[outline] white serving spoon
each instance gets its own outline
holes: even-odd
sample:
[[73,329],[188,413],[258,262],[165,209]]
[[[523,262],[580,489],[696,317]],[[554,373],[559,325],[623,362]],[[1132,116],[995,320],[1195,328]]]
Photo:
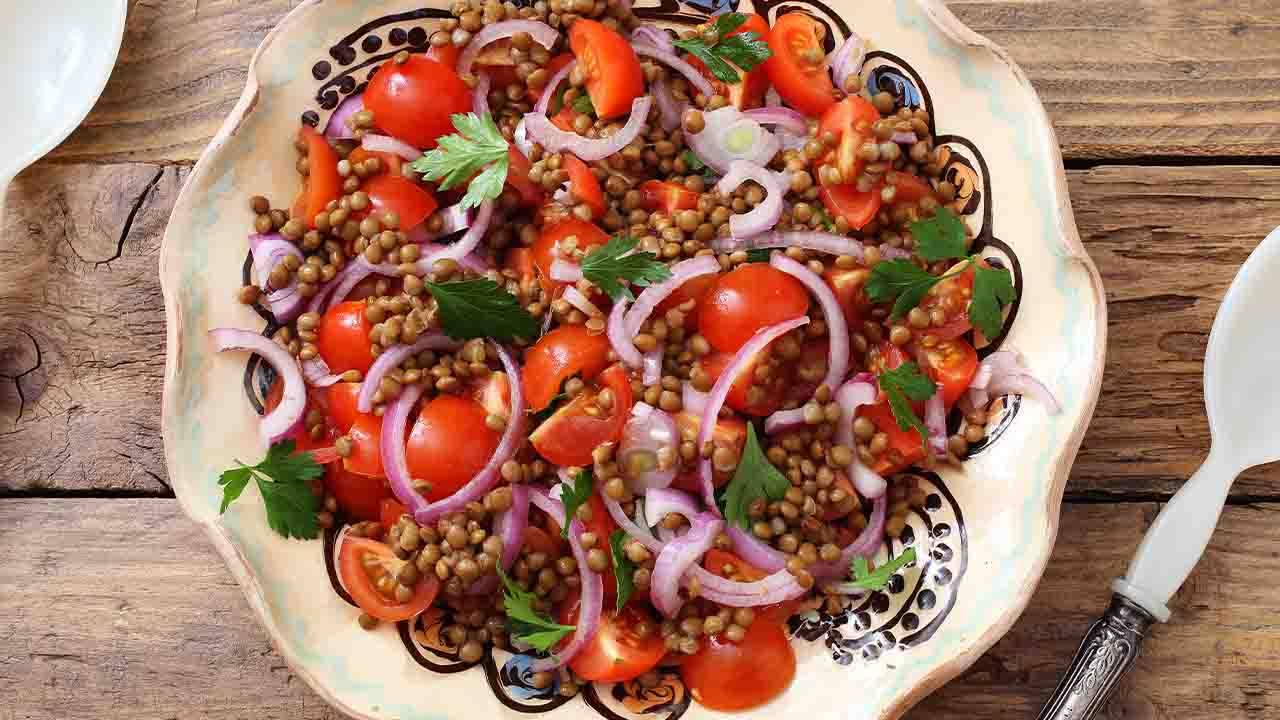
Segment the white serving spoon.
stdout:
[[0,115],[0,215],[2,219],[5,191],[17,173],[56,147],[84,120],[104,89],[120,49],[127,9],[127,0],[3,0],[4,21],[0,26],[0,96],[13,100],[12,110]]
[[1204,366],[1204,393],[1212,446],[1204,463],[1167,503],[1144,536],[1125,577],[1113,582],[1114,598],[1106,614],[1092,626],[1071,667],[1039,717],[1043,720],[1086,720],[1102,709],[1113,687],[1136,658],[1143,635],[1154,621],[1167,622],[1171,614],[1166,604],[1185,581],[1207,547],[1235,477],[1250,467],[1280,460],[1280,383],[1274,377],[1280,357],[1280,325],[1274,315],[1280,304],[1280,231],[1278,227],[1257,246],[1236,276],[1221,305],[1211,330]]

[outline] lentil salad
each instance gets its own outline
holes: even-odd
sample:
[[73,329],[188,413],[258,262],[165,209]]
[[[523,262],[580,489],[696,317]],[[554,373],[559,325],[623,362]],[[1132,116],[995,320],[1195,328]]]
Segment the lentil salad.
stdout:
[[[656,666],[677,662],[694,699],[716,710],[746,709],[783,693],[796,669],[783,621],[804,607],[839,610],[915,561],[911,551],[876,569],[867,563],[887,538],[902,533],[909,509],[925,501],[912,470],[960,460],[984,435],[991,399],[1013,392],[1057,404],[1008,350],[980,359],[974,345],[993,335],[1016,291],[1008,272],[973,253],[973,234],[948,208],[957,190],[943,178],[927,115],[861,86],[863,42],[855,35],[829,56],[822,51],[823,27],[801,12],[782,15],[771,26],[759,15],[728,13],[678,36],[639,21],[624,3],[574,0],[516,6],[458,1],[422,56],[402,52],[376,71],[365,91],[339,106],[323,132],[303,125],[294,143],[302,191],[287,210],[252,197],[254,283],[240,288],[239,302],[265,305],[280,326],[271,339],[225,328],[210,333],[218,350],[255,350],[279,373],[262,422],[267,459],[223,474],[224,510],[253,479],[261,491],[272,527],[285,536],[314,537],[318,528],[341,526],[334,562],[367,630],[445,605],[460,622],[445,629],[464,662],[477,662],[490,646],[534,653],[532,684],[572,695],[583,682],[656,681]],[[948,435],[947,416],[959,413],[961,429]]]

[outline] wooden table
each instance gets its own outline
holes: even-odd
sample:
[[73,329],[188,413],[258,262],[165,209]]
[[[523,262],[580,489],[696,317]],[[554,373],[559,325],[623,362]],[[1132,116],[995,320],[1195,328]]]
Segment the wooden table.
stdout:
[[[82,129],[12,185],[0,247],[0,576],[0,720],[72,718],[338,718],[285,667],[205,537],[180,512],[167,482],[158,427],[164,340],[156,261],[171,206],[192,165],[241,92],[251,51],[292,4],[291,0],[138,0],[131,5],[121,58],[105,94]],[[1068,488],[1057,549],[1031,606],[1012,631],[969,671],[910,714],[911,719],[1032,717],[1054,684],[1148,522],[1209,446],[1200,396],[1201,360],[1214,311],[1237,267],[1280,218],[1280,4],[1273,0],[958,0],[952,8],[970,26],[1008,48],[1037,85],[1062,142],[1079,230],[1104,276],[1110,308],[1110,346],[1102,398]],[[1280,580],[1280,471],[1273,467],[1248,472],[1236,485],[1212,547],[1173,604],[1176,622],[1158,629],[1108,712],[1108,718],[1280,718],[1280,595],[1272,589]]]

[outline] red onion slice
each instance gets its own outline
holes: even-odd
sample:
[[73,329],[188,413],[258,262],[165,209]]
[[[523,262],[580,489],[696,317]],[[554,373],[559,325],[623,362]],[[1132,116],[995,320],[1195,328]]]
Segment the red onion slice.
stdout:
[[[730,389],[737,378],[753,360],[756,355],[763,350],[774,340],[788,332],[809,323],[809,317],[803,316],[772,325],[758,331],[739,349],[712,388],[702,415],[696,446],[700,451],[711,439],[720,410],[724,404]],[[709,458],[699,460],[699,473],[704,502],[711,508],[716,508],[714,493],[712,464]]]
[[901,248],[897,248],[883,243],[879,248],[883,259],[905,259],[911,257],[911,251]]
[[854,74],[860,74],[867,49],[865,41],[853,31],[828,59],[832,71],[835,88],[843,89],[848,78]]
[[[254,270],[262,287],[266,288],[271,270],[286,257],[293,256],[301,260],[304,254],[292,243],[286,240],[276,232],[267,235],[255,234],[249,237],[250,247],[253,258]],[[306,299],[297,291],[297,281],[295,277],[287,287],[270,290],[265,297],[266,304],[278,323],[288,323],[300,315]]]
[[674,53],[663,49],[657,46],[641,42],[633,42],[632,46],[637,55],[649,57],[659,61],[682,74],[696,90],[708,98],[715,94],[714,86],[697,69]]
[[765,103],[767,107],[783,107],[783,102],[776,89],[771,85],[766,93]]
[[708,397],[707,393],[696,390],[690,382],[684,382],[682,388],[682,405],[684,410],[696,414],[701,415],[705,407]]
[[388,372],[397,367],[408,358],[426,350],[455,350],[462,344],[438,332],[434,332],[422,336],[411,345],[397,344],[388,347],[376,358],[366,374],[357,396],[357,410],[362,413],[373,412],[373,398],[379,388],[381,382]]
[[219,328],[208,331],[215,351],[246,350],[256,353],[274,369],[283,382],[282,400],[276,408],[262,417],[259,428],[260,436],[268,447],[289,434],[301,421],[307,404],[306,385],[297,359],[282,346],[271,339],[251,331],[229,328]]
[[935,457],[945,458],[948,451],[946,420],[946,411],[941,387],[939,386],[926,402],[924,423],[928,431],[927,441]]
[[849,545],[842,549],[839,559],[829,562],[817,562],[807,569],[816,578],[820,579],[842,577],[849,573],[851,563],[856,556],[872,557],[882,545],[887,512],[887,495],[882,495],[874,500],[872,514],[867,525],[855,540]]
[[710,255],[703,255],[677,263],[670,268],[671,277],[660,283],[646,287],[639,295],[625,319],[624,337],[629,338],[634,337],[657,306],[686,282],[696,277],[720,272],[721,268],[715,257]]
[[969,404],[975,408],[987,406],[991,398],[1011,394],[1018,394],[1031,397],[1045,406],[1050,415],[1055,415],[1061,412],[1061,407],[1057,399],[1048,388],[1025,369],[1020,354],[1011,350],[1002,350],[992,354],[982,361],[971,384],[966,398]]
[[783,200],[788,188],[782,185],[776,173],[750,162],[743,160],[735,160],[730,165],[728,171],[715,187],[716,191],[728,195],[749,179],[763,186],[766,192],[764,200],[747,213],[734,215],[729,218],[730,234],[734,237],[750,237],[764,233],[772,229],[777,223],[781,216],[783,208]]
[[513,142],[520,153],[527,158],[532,154],[533,149],[533,145],[528,136],[525,122],[522,117],[513,132]]
[[682,103],[677,100],[665,79],[660,78],[651,83],[650,88],[658,107],[662,126],[666,131],[670,132],[681,125],[683,113],[687,107],[687,103]]
[[772,124],[779,130],[795,136],[808,136],[807,120],[803,114],[790,108],[780,107],[767,107],[743,111],[743,116],[765,125]]
[[327,387],[341,381],[341,375],[334,374],[321,356],[317,355],[313,359],[302,362],[302,371],[307,384],[311,387]]
[[544,114],[530,113],[525,115],[526,129],[532,139],[542,144],[547,152],[570,151],[586,163],[604,159],[622,150],[641,134],[653,99],[649,96],[642,96],[633,101],[631,114],[623,128],[608,138],[593,139],[559,129]]
[[428,507],[429,501],[414,488],[406,458],[406,440],[409,416],[414,406],[424,393],[426,387],[415,383],[404,388],[399,396],[384,411],[380,442],[380,455],[388,483],[397,499],[407,507],[409,513],[416,515]]
[[808,591],[798,584],[785,569],[769,577],[779,576],[783,581],[774,587],[751,593],[729,593],[716,588],[709,588],[700,581],[698,596],[727,607],[756,607],[776,604],[803,596]]
[[746,160],[761,166],[767,165],[780,148],[780,141],[757,122],[745,116],[732,105],[702,114],[706,125],[700,133],[686,134],[685,139],[698,157],[719,174],[727,173],[732,162],[736,160]]
[[830,233],[815,231],[797,231],[779,232],[775,231],[747,238],[718,238],[712,241],[712,247],[718,252],[730,252],[763,248],[785,248],[794,247],[837,255],[849,255],[860,261],[864,259],[864,248],[861,242],[855,239]]
[[331,140],[341,140],[354,138],[354,129],[350,120],[357,113],[364,109],[363,93],[358,93],[347,97],[335,110],[329,120],[323,133],[325,137]]
[[625,298],[621,298],[614,305],[610,313],[607,325],[607,335],[613,349],[623,363],[632,368],[639,368],[643,363],[643,357],[631,339],[635,333],[629,333],[625,326],[625,316],[629,302]]
[[604,316],[603,312],[574,286],[567,286],[561,296],[571,305],[582,312],[589,317]]
[[776,411],[767,417],[765,423],[765,432],[769,435],[776,435],[800,428],[806,424],[804,418],[804,411],[801,407],[788,410]]
[[747,563],[761,570],[772,572],[784,571],[786,559],[783,554],[755,536],[750,530],[745,530],[736,526],[730,525],[725,529],[732,542],[734,552]]
[[829,346],[828,370],[822,383],[831,390],[837,389],[847,373],[849,368],[850,355],[849,332],[841,306],[830,286],[812,270],[781,253],[773,253],[770,259],[771,266],[796,278],[816,297],[824,315],[828,330]]
[[488,99],[488,95],[491,85],[491,81],[489,73],[477,73],[477,81],[473,93],[473,111],[479,118],[490,114],[490,109]]
[[[335,537],[334,545],[332,554],[333,566],[336,569],[341,567],[340,559],[342,546],[349,533],[351,525],[343,525]],[[350,594],[340,572],[336,572],[334,575],[343,591]]]
[[674,54],[675,48],[672,38],[666,31],[655,25],[646,23],[637,26],[631,33],[631,39],[633,43],[646,44],[666,52]]
[[527,527],[530,504],[530,491],[527,485],[519,483],[510,486],[512,493],[512,507],[498,514],[495,523],[495,533],[502,538],[503,548],[500,564],[504,571],[509,571],[518,558],[524,539],[524,534]]
[[559,36],[558,31],[545,23],[529,20],[509,20],[486,26],[476,33],[460,55],[455,69],[459,75],[470,74],[473,63],[487,45],[499,40],[512,37],[521,32],[529,33],[532,39],[547,50],[551,50]]
[[444,259],[451,259],[461,263],[464,258],[476,249],[487,232],[493,216],[494,204],[492,200],[484,200],[480,204],[474,221],[463,236],[456,242],[446,246],[442,249],[421,258],[416,262],[417,269],[424,274],[431,272],[435,262]]
[[[629,487],[633,492],[640,493],[669,486],[677,474],[680,437],[675,421],[667,412],[651,407],[648,412],[637,411],[644,403],[639,403],[633,409],[633,414],[623,428],[618,447],[618,465]],[[667,467],[662,467],[662,456],[667,456]]]
[[667,617],[675,617],[683,604],[679,592],[681,578],[713,545],[724,523],[720,518],[709,512],[703,512],[693,517],[691,530],[667,544],[658,555],[652,575],[650,597],[655,607]]
[[647,528],[643,528],[626,515],[618,502],[602,492],[601,496],[608,512],[617,525],[629,536],[638,541],[654,554],[659,553],[666,544],[656,539]]
[[699,508],[693,497],[683,491],[667,488],[651,488],[644,492],[645,504],[645,520],[651,526],[656,526],[669,514],[673,513],[678,514],[691,521],[699,513]]
[[898,144],[913,145],[919,141],[918,137],[915,132],[907,131],[905,132],[899,131],[893,133],[890,138],[891,142]]
[[856,444],[853,432],[853,425],[859,407],[874,404],[879,396],[874,376],[869,373],[860,373],[838,389],[835,396],[840,412],[836,430],[836,442],[855,451],[851,468],[851,480],[859,494],[868,498],[877,498],[883,495],[888,487],[884,478],[864,464],[856,453]]
[[499,444],[489,461],[468,483],[453,494],[415,513],[415,520],[420,524],[433,522],[447,514],[462,509],[470,502],[479,499],[501,479],[499,467],[513,456],[525,439],[525,409],[519,367],[504,346],[494,343],[497,353],[508,376],[511,415]]
[[661,378],[663,355],[663,351],[657,349],[644,353],[642,357],[642,382],[646,385],[654,385],[660,382]]
[[[553,519],[562,527],[564,527],[566,518],[563,504],[557,499],[552,497],[546,491],[536,488],[530,488],[530,499],[532,504],[540,509]],[[609,499],[606,496],[606,505]]]
[[367,133],[362,140],[362,147],[366,150],[372,152],[384,152],[396,155],[407,161],[415,161],[423,155],[421,150],[398,139],[390,136]]
[[1026,373],[1010,375],[993,378],[987,391],[992,396],[998,396],[1016,394],[1031,397],[1046,407],[1048,414],[1057,416],[1061,411],[1061,406],[1051,391],[1035,377]]
[[585,531],[582,522],[574,518],[569,527],[569,540],[574,557],[577,562],[581,583],[580,610],[575,630],[568,644],[549,656],[534,660],[530,665],[530,672],[534,673],[551,671],[566,664],[583,648],[591,641],[597,630],[603,606],[604,591],[601,575],[590,570],[587,561],[587,554],[578,538]]
[[575,283],[583,278],[581,266],[570,261],[557,257],[553,262],[550,269],[550,275],[552,279],[558,282]]
[[[577,65],[577,60],[572,60],[551,77],[534,107],[533,113],[544,115],[548,115],[550,102],[559,84],[567,78],[572,70]],[[520,126],[517,126],[517,134],[520,130]],[[523,118],[519,125],[524,125]],[[529,153],[522,150],[527,157]]]

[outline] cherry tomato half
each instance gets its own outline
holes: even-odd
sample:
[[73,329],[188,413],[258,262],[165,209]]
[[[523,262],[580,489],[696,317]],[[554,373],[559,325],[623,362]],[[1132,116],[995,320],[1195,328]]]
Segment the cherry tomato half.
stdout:
[[344,540],[339,556],[339,572],[344,586],[358,606],[366,613],[383,621],[396,622],[409,619],[428,608],[437,596],[439,589],[439,580],[431,573],[424,573],[413,589],[413,594],[407,602],[401,603],[379,591],[376,581],[383,577],[396,577],[401,569],[408,561],[397,558],[390,547],[383,543],[366,538],[355,537],[348,535]]
[[[589,644],[572,659],[569,666],[578,677],[591,682],[622,682],[633,679],[653,669],[667,652],[661,634],[655,631],[659,623],[644,605],[630,604],[615,614],[612,607],[606,607],[601,615],[596,633]],[[558,621],[566,625],[576,625],[579,609],[579,597],[573,597],[562,603]],[[638,634],[635,627],[646,624],[651,629],[644,637]]]
[[586,87],[598,118],[604,121],[629,114],[633,100],[645,93],[645,80],[638,58],[629,41],[615,31],[595,20],[581,18],[570,27],[569,43],[586,80]]
[[326,466],[324,485],[327,492],[335,498],[340,509],[350,518],[363,521],[373,521],[380,520],[383,501],[393,496],[384,478],[366,476],[349,471],[339,463],[333,463]]
[[429,482],[430,487],[426,494],[431,501],[439,500],[452,494],[472,479],[487,463],[500,441],[502,434],[486,425],[486,411],[480,403],[470,398],[442,393],[422,408],[409,434],[406,457],[411,476]]
[[642,206],[651,211],[662,211],[668,215],[672,215],[679,210],[696,209],[698,204],[699,194],[689,189],[681,183],[653,180],[647,180],[640,185],[641,199]]
[[[738,67],[739,81],[731,84],[716,78],[701,60],[693,56],[684,58],[710,81],[718,94],[728,98],[730,104],[741,110],[758,107],[763,104],[770,82],[768,74],[762,64],[749,71],[744,72]],[[731,36],[754,31],[758,38],[767,42],[769,29],[766,19],[755,13],[745,13],[746,21],[726,36]],[[714,25],[712,21],[697,27],[699,33]]]
[[683,306],[690,300],[694,301],[694,307],[685,314],[684,327],[687,333],[697,329],[699,316],[698,310],[704,297],[716,283],[719,277],[718,273],[697,276],[685,282],[655,307],[654,317],[663,317],[668,310]]
[[707,638],[699,652],[685,659],[681,666],[681,676],[695,701],[713,710],[726,711],[742,710],[759,706],[782,694],[792,682],[796,671],[796,656],[782,623],[767,617],[759,617],[747,629],[745,636],[740,643],[733,643],[722,635]]
[[400,228],[412,229],[427,219],[438,208],[438,203],[432,194],[417,183],[398,174],[383,174],[366,180],[362,188],[368,195],[373,208],[381,215],[389,211],[397,214]]
[[879,187],[865,192],[858,191],[855,184],[842,184],[840,185],[819,185],[819,197],[831,217],[843,217],[852,229],[861,229],[875,217],[883,202]]
[[979,364],[977,353],[971,344],[961,338],[939,342],[923,351],[924,370],[941,386],[945,406],[950,409],[964,392],[968,389]]
[[777,18],[766,40],[773,55],[763,64],[769,79],[784,101],[796,109],[812,117],[818,117],[835,102],[834,87],[827,69],[826,56],[821,39],[822,28],[814,18],[802,12],[791,12]]
[[699,304],[699,326],[703,335],[715,349],[731,353],[736,351],[760,329],[805,315],[809,307],[809,296],[803,285],[795,278],[765,263],[747,263],[728,273],[721,276]]
[[606,211],[605,199],[599,181],[586,163],[568,152],[561,154],[563,165],[569,176],[570,188],[570,194],[579,201],[586,204],[592,211],[593,217],[602,218]]
[[824,279],[835,295],[850,329],[859,332],[861,325],[872,305],[865,291],[865,284],[871,273],[868,268],[859,265],[848,269],[833,267],[823,274]]
[[363,383],[355,382],[339,382],[321,390],[325,398],[325,412],[330,425],[341,433],[346,433],[361,414],[357,408],[357,401],[360,388]]
[[[786,399],[790,382],[789,373],[775,372],[766,381],[759,381],[754,378],[756,364],[752,363],[739,374],[730,389],[725,403],[732,409],[750,416],[761,417],[767,416],[780,409]],[[706,375],[714,381],[718,380],[733,359],[735,353],[725,352],[716,352],[698,359],[695,363],[695,371]]]
[[[597,445],[616,440],[630,415],[633,399],[632,391],[627,371],[616,364],[599,375],[599,388],[585,390],[540,425],[530,436],[530,442],[539,455],[556,465],[582,467],[592,464],[592,452]],[[609,408],[600,407],[599,394],[606,388],[613,394]],[[589,413],[587,407],[595,408],[596,414]]]
[[523,387],[531,410],[538,411],[545,409],[559,392],[565,380],[574,375],[579,375],[586,381],[593,380],[607,366],[610,343],[604,334],[593,334],[582,325],[562,325],[543,336],[526,354],[522,374]]
[[365,106],[373,112],[378,127],[389,134],[419,148],[430,149],[436,146],[437,138],[454,132],[451,116],[456,113],[466,113],[472,109],[472,91],[449,65],[421,55],[411,55],[406,62],[384,62],[369,82],[364,95]]
[[362,414],[357,416],[346,435],[351,442],[352,448],[351,454],[343,459],[342,464],[347,471],[363,476],[380,478],[384,476],[380,447],[382,423],[382,418],[369,414]]
[[332,372],[340,374],[350,370],[357,370],[363,374],[367,373],[373,362],[369,337],[372,327],[365,315],[365,302],[349,300],[333,306],[323,315],[317,330],[317,350]]
[[341,195],[342,182],[337,170],[338,157],[325,137],[309,126],[303,126],[299,132],[308,149],[308,173],[303,194],[296,208],[302,212],[301,218],[309,227],[313,227],[316,216],[325,210],[328,203],[338,199]]

